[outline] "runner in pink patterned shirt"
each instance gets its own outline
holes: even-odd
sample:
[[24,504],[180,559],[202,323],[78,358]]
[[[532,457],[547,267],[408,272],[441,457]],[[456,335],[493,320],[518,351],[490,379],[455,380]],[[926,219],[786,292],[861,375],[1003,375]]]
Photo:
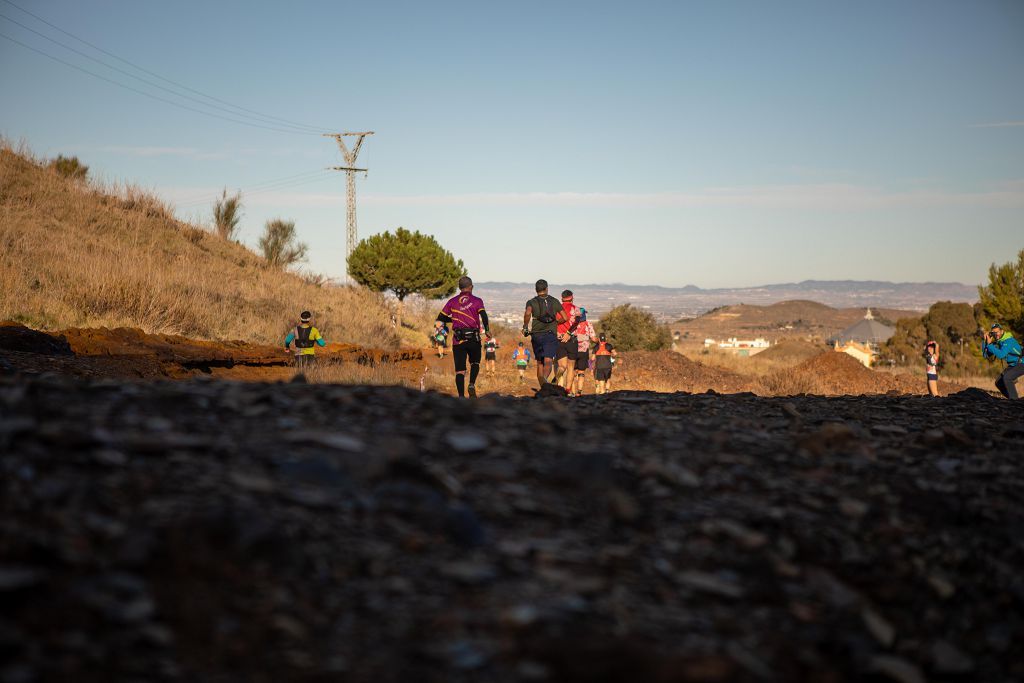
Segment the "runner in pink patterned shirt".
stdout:
[[446,302],[437,318],[436,329],[451,323],[453,331],[452,353],[456,371],[456,386],[460,397],[464,397],[466,392],[466,381],[467,359],[469,362],[469,380],[468,389],[470,398],[476,396],[475,383],[479,372],[482,350],[482,346],[480,333],[482,328],[487,339],[491,339],[488,317],[482,300],[472,294],[473,284],[469,277],[465,276],[459,280],[459,293]]
[[587,318],[586,308],[579,309],[579,320],[575,332],[575,336],[578,346],[575,362],[575,374],[569,388],[571,395],[582,396],[584,388],[585,374],[589,367],[591,343],[596,341],[596,331]]

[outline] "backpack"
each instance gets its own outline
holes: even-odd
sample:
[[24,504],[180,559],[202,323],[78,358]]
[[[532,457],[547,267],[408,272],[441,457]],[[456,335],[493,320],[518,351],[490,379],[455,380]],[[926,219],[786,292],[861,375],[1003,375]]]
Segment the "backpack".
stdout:
[[300,326],[296,328],[296,333],[295,344],[296,348],[305,349],[314,347],[314,341],[310,339],[312,328]]
[[535,316],[538,321],[544,324],[550,324],[556,321],[557,310],[555,309],[553,304],[554,300],[551,296],[543,297],[538,296],[533,299],[537,302],[537,310],[540,312]]

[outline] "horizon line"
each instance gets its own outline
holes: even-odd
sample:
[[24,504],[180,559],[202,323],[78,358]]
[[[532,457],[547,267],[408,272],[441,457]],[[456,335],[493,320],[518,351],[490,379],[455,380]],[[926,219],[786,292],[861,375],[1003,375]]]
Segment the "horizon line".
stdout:
[[[978,285],[955,281],[901,281],[879,280],[859,280],[846,278],[834,280],[808,279],[798,281],[778,282],[751,286],[717,287],[706,288],[693,284],[678,286],[671,286],[647,284],[631,284],[622,282],[588,283],[572,282],[560,284],[565,287],[638,287],[674,290],[697,289],[704,292],[765,289],[773,287],[796,286],[812,283],[835,284],[872,284],[901,286],[916,285],[923,286],[927,285],[956,286],[974,288]],[[489,285],[508,285],[533,287],[535,283],[526,281],[494,280],[482,280],[473,282],[476,286]]]

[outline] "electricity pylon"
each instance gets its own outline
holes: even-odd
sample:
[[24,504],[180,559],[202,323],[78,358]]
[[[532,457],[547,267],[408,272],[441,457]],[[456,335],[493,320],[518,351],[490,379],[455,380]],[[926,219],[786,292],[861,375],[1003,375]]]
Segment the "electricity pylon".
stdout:
[[[367,172],[368,169],[355,167],[357,157],[366,136],[374,134],[372,130],[367,132],[350,132],[331,134],[324,134],[325,137],[335,138],[347,166],[328,167],[332,170],[345,171],[347,184],[347,235],[345,273],[346,281],[349,281],[348,268],[349,257],[358,243],[358,233],[356,215],[356,199],[355,172]],[[347,136],[355,136],[357,139],[351,151],[347,147],[343,138]]]

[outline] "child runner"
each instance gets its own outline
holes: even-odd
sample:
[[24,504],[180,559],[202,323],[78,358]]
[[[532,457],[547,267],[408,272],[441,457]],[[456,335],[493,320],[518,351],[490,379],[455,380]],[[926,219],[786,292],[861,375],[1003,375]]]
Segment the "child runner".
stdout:
[[924,355],[926,366],[926,376],[929,395],[934,396],[939,396],[937,368],[939,361],[939,348],[937,342],[933,341],[929,341],[926,345]]
[[595,350],[595,368],[594,372],[597,385],[596,394],[606,394],[612,375],[613,358],[617,353],[612,344],[608,343],[605,334],[601,332]]
[[294,356],[296,367],[300,369],[308,369],[315,364],[315,346],[325,347],[326,343],[318,329],[312,325],[312,317],[310,311],[303,311],[300,315],[299,324],[289,332],[284,341],[285,352],[291,353],[290,346],[293,342],[295,346]]
[[525,383],[525,373],[531,358],[531,352],[525,345],[523,341],[520,341],[517,348],[513,351],[512,356],[518,371],[520,383]]
[[444,358],[447,341],[448,329],[445,325],[441,327],[437,328],[436,327],[432,336],[432,341],[439,358]]
[[496,338],[492,337],[486,341],[484,347],[486,368],[489,376],[492,380],[495,374],[496,356],[496,352],[500,345]]

